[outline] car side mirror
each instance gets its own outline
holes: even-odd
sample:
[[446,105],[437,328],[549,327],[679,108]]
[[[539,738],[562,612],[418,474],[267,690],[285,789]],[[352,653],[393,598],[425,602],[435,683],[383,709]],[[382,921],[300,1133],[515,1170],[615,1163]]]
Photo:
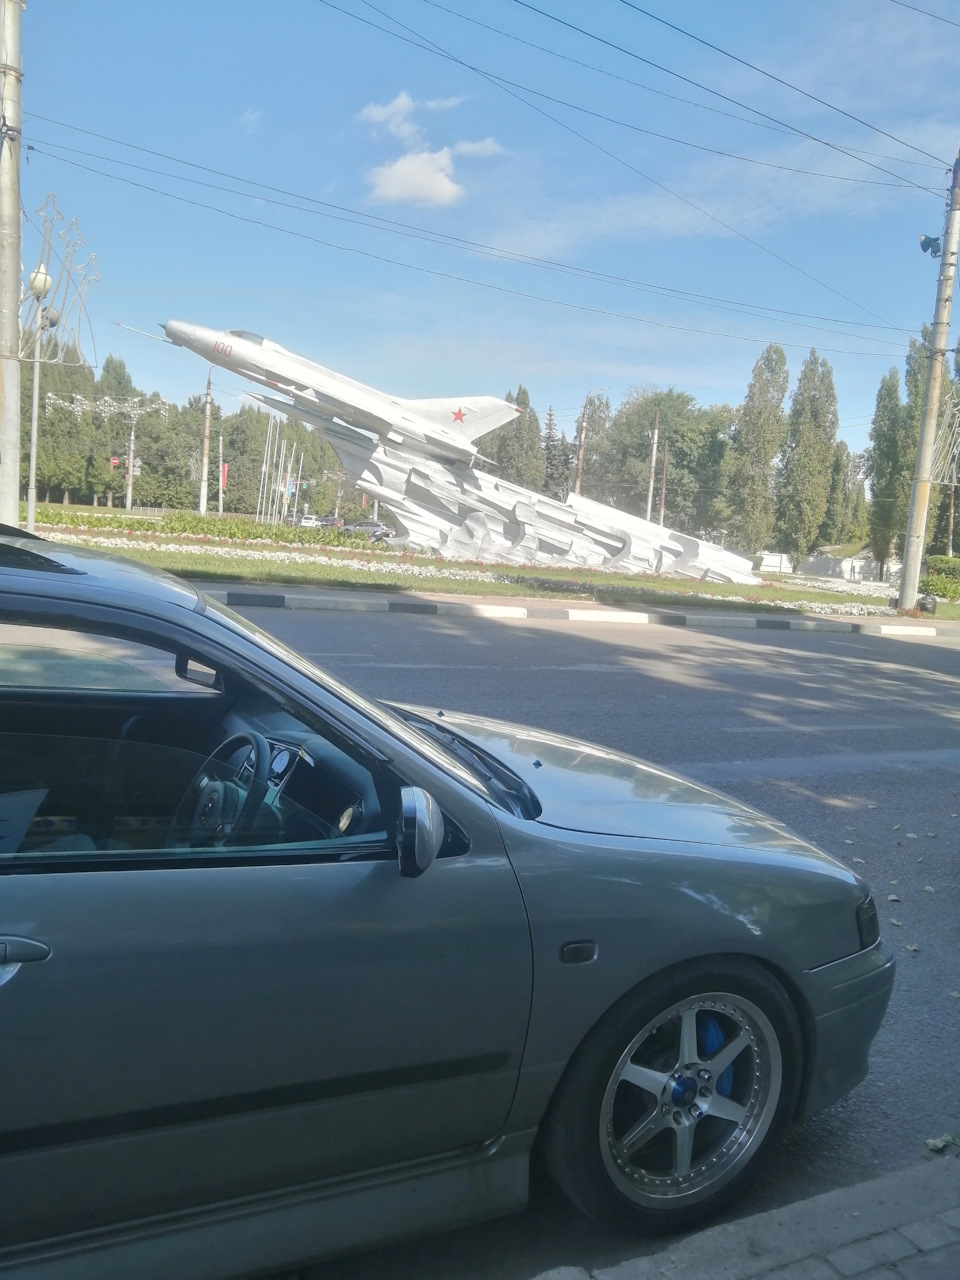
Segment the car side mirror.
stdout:
[[419,787],[403,787],[401,791],[401,811],[398,829],[398,857],[401,876],[413,878],[423,874],[435,859],[443,842],[445,832],[443,818],[439,808],[430,794]]
[[177,652],[175,659],[175,673],[178,678],[193,684],[223,692],[223,680],[220,672],[214,668],[198,660],[183,652]]

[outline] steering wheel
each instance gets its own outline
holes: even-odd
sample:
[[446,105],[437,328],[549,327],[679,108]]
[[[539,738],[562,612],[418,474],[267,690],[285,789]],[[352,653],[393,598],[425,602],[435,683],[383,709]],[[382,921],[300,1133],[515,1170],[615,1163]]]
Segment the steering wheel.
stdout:
[[[220,847],[240,842],[251,829],[266,794],[271,751],[267,740],[259,733],[246,731],[227,738],[208,756],[192,780],[175,813],[166,844],[171,848],[186,840],[190,847]],[[245,787],[237,777],[224,778],[217,765],[226,762],[245,745],[252,750],[252,776]]]

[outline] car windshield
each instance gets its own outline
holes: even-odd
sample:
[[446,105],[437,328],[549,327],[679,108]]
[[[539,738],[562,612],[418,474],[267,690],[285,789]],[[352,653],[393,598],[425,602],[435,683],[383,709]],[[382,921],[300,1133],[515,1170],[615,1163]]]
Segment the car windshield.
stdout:
[[513,810],[514,803],[504,805],[501,787],[492,786],[488,770],[481,766],[479,760],[469,761],[462,752],[446,749],[441,743],[381,704],[365,698],[253,623],[208,596],[203,596],[204,613],[225,627],[242,634],[268,652],[318,684],[379,727],[399,738],[444,771],[452,775],[488,800]]

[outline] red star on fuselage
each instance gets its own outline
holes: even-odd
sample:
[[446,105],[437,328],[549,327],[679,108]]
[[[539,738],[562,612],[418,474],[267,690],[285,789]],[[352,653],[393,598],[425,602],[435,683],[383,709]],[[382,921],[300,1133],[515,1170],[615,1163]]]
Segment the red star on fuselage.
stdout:
[[458,407],[457,411],[453,413],[453,421],[457,422],[464,423],[464,415],[462,407]]

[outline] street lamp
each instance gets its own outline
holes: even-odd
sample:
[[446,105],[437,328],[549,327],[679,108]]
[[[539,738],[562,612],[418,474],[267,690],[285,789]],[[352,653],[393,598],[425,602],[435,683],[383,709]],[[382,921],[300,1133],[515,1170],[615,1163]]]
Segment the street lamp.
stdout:
[[37,317],[33,356],[33,377],[28,489],[27,494],[27,531],[32,534],[35,530],[37,446],[38,421],[39,370],[42,336],[44,330],[51,331],[58,324],[59,316],[55,310],[43,307],[43,300],[51,290],[52,280],[42,262],[31,274],[28,282],[30,291],[37,303]]

